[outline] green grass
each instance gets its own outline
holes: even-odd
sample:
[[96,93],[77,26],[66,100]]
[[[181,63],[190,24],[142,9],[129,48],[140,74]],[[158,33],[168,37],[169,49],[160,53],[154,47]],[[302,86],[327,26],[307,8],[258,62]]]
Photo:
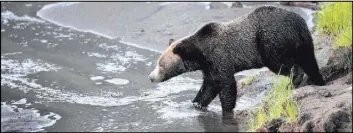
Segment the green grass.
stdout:
[[292,98],[292,90],[293,86],[291,81],[292,77],[292,76],[289,78],[284,76],[276,75],[278,76],[275,81],[273,85],[273,91],[269,92],[264,98],[262,103],[263,103],[260,107],[253,110],[252,111],[252,116],[250,116],[249,127],[249,131],[252,132],[259,128],[268,122],[272,121],[274,119],[282,117],[283,118],[289,122],[293,122],[297,119],[299,109],[297,104],[295,100],[293,99]]
[[248,76],[250,77],[246,77],[244,80],[244,82],[243,82],[238,86],[241,88],[242,88],[246,85],[248,85],[252,83],[255,79],[255,77],[253,76]]
[[352,26],[349,26],[349,27],[336,37],[334,48],[338,48],[343,47],[343,48],[348,47],[352,45]]
[[250,76],[246,78],[245,84],[249,84],[253,82],[255,78],[254,76]]
[[320,7],[320,11],[316,14],[317,23],[316,28],[319,32],[320,33],[326,35],[334,36],[335,39],[334,48],[347,47],[352,45],[352,2],[327,2]]

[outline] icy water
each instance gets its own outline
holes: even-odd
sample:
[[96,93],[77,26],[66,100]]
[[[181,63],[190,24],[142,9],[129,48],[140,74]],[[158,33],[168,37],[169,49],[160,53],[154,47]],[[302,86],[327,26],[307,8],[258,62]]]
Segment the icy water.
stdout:
[[[1,7],[1,131],[244,131],[243,125],[238,125],[236,119],[228,121],[221,119],[221,109],[218,97],[209,105],[207,113],[194,110],[190,101],[194,98],[202,83],[199,72],[195,72],[181,75],[163,83],[153,84],[148,80],[147,75],[153,70],[156,60],[162,51],[167,47],[167,43],[170,38],[179,38],[192,33],[203,24],[212,21],[226,21],[234,19],[252,10],[258,4],[250,3],[246,8],[222,9],[209,9],[209,2],[180,3],[128,2],[100,3],[96,2],[72,3],[62,2],[58,3],[26,2],[2,2]],[[236,110],[249,108],[259,102],[259,97],[243,97],[238,100]],[[311,20],[310,16],[305,16],[308,11],[294,8],[292,9],[302,14],[306,20]],[[237,74],[250,75],[257,72],[253,70]],[[267,68],[257,70],[262,71]]]

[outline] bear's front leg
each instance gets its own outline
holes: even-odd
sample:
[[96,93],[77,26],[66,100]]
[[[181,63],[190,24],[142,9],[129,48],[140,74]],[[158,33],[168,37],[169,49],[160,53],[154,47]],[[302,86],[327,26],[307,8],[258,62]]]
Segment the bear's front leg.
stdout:
[[229,83],[227,83],[223,84],[222,88],[220,92],[219,96],[221,103],[223,116],[233,116],[234,114],[233,109],[234,109],[236,104],[237,90],[236,82],[235,80],[231,80],[234,82],[229,81]]
[[219,92],[220,91],[214,82],[214,81],[211,80],[207,78],[204,78],[203,83],[199,91],[196,96],[192,101],[192,103],[197,104],[195,105],[197,109],[204,109],[212,102]]

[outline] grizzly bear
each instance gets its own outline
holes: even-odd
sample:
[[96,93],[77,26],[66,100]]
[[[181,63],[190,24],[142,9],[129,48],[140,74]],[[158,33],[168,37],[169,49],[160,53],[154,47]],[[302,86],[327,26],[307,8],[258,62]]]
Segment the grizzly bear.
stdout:
[[215,97],[219,94],[223,113],[232,112],[235,107],[237,93],[236,82],[234,76],[235,73],[245,70],[264,67],[269,68],[272,72],[287,76],[293,71],[294,75],[293,81],[298,78],[302,78],[302,74],[296,74],[299,69],[303,70],[311,79],[314,85],[326,85],[320,73],[314,53],[313,39],[304,19],[297,14],[278,7],[268,6],[264,6],[256,9],[247,15],[235,21],[221,23],[211,22],[203,26],[194,33],[175,41],[171,40],[170,46],[166,50],[159,58],[155,68],[148,77],[153,82],[163,82],[171,78],[187,72],[199,70],[203,73],[203,83],[200,90],[192,101],[200,108],[206,108]]

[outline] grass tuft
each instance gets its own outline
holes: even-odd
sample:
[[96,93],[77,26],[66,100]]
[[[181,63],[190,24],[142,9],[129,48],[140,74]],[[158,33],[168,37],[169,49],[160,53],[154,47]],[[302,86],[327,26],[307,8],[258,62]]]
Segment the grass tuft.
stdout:
[[253,76],[248,76],[250,77],[247,77],[245,82],[247,83],[245,84],[249,84],[252,83],[255,79],[255,77]]
[[334,36],[335,38],[334,48],[347,47],[351,46],[352,44],[352,2],[327,2],[320,7],[320,11],[316,14],[317,22],[316,28],[319,32],[319,33],[327,35]]
[[298,115],[299,108],[296,102],[292,97],[292,91],[293,87],[292,82],[292,76],[291,74],[290,78],[284,76],[278,75],[276,76],[278,76],[275,81],[273,85],[274,90],[268,93],[264,98],[262,103],[264,103],[258,108],[254,109],[252,113],[253,117],[250,117],[249,126],[249,131],[252,132],[261,127],[268,122],[278,118],[283,118],[288,121],[286,122],[291,122],[295,121]]
[[244,82],[240,82],[242,83],[238,86],[241,88],[242,88],[246,85],[248,85],[252,83],[255,79],[255,77],[253,76],[248,76],[250,77],[246,77],[244,80]]

